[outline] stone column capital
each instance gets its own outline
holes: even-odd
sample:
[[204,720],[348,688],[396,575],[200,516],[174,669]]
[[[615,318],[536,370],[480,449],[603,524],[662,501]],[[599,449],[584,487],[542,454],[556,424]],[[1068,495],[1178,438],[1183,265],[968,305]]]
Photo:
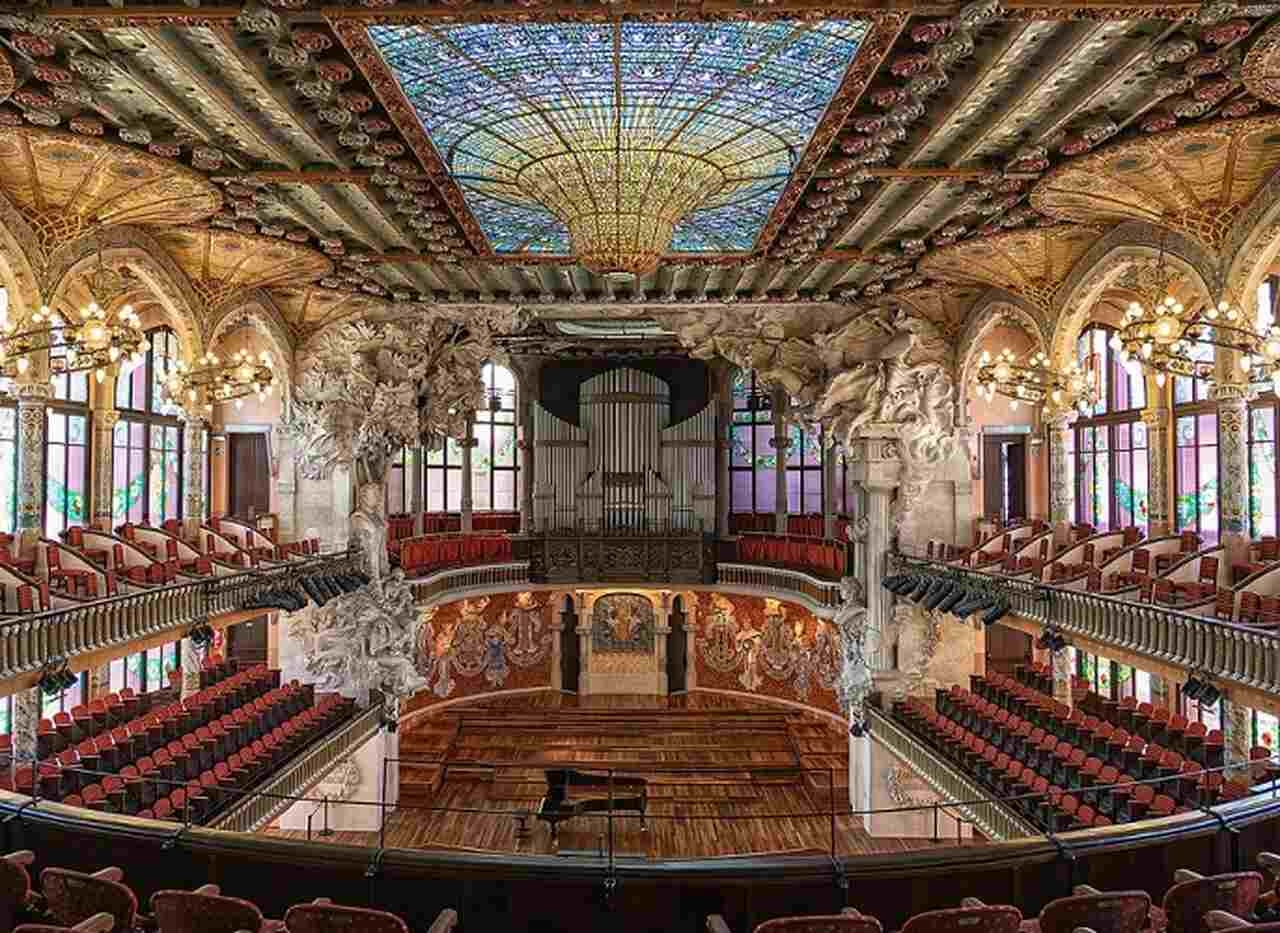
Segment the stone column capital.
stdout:
[[1219,407],[1227,407],[1244,406],[1256,395],[1248,384],[1231,382],[1216,382],[1209,388],[1209,398],[1219,403]]
[[93,424],[97,429],[109,431],[121,420],[121,413],[113,409],[95,409],[93,412]]
[[14,386],[14,391],[19,407],[43,407],[53,396],[53,390],[52,385],[46,382],[20,382]]

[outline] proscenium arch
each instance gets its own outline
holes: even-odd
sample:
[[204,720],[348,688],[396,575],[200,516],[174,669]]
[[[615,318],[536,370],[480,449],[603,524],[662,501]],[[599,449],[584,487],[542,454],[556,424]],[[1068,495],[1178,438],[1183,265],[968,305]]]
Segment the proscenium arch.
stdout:
[[45,291],[51,306],[60,298],[72,279],[83,272],[91,272],[96,266],[100,254],[104,263],[119,262],[127,265],[149,292],[163,313],[164,321],[177,334],[182,354],[189,358],[199,356],[205,349],[202,333],[203,308],[187,277],[158,242],[148,233],[137,227],[120,226],[109,228],[90,234],[60,248],[55,253],[46,279],[49,284]]
[[238,327],[248,325],[267,341],[269,349],[275,360],[281,384],[282,401],[287,401],[290,396],[294,373],[294,346],[290,328],[278,306],[266,289],[252,288],[236,293],[209,316],[205,344],[209,350],[216,353],[219,341]]
[[1058,291],[1054,306],[1054,324],[1049,354],[1051,365],[1063,370],[1074,360],[1075,340],[1102,294],[1133,265],[1163,260],[1174,274],[1180,277],[1206,302],[1216,302],[1219,282],[1214,257],[1187,236],[1147,223],[1131,222],[1117,227],[1100,240],[1079,260]]

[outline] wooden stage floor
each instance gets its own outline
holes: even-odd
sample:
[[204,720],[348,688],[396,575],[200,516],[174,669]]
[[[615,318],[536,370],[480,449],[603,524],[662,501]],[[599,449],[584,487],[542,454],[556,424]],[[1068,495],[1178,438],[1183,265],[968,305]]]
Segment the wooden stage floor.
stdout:
[[[781,706],[704,693],[670,699],[606,695],[585,700],[549,691],[460,704],[416,717],[401,728],[401,806],[388,817],[386,843],[390,847],[552,855],[556,851],[548,825],[529,818],[527,835],[518,833],[514,811],[534,811],[545,791],[544,768],[558,766],[644,777],[649,791],[645,828],[637,815],[614,815],[614,850],[617,858],[672,859],[760,854],[822,854],[831,850],[832,826],[828,781],[834,779],[835,808],[848,808],[848,748],[846,732],[833,722]],[[835,816],[835,845],[839,855],[901,852],[933,845],[928,839],[870,837],[856,817]],[[608,819],[594,814],[561,823],[558,852],[595,855],[607,845]],[[339,832],[329,841],[376,846],[377,833]],[[270,833],[299,839],[306,833],[268,829]]]

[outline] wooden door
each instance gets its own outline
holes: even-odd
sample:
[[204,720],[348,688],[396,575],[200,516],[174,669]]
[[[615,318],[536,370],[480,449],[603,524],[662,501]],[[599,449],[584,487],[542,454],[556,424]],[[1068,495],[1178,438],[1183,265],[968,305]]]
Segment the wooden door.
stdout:
[[573,609],[572,597],[566,597],[566,607],[561,615],[563,625],[560,636],[561,691],[578,693],[580,672],[579,637],[576,631],[578,622],[577,616]]
[[667,689],[668,694],[682,693],[687,691],[687,635],[685,615],[681,599],[676,597],[670,616],[670,631],[667,636],[666,657]]
[[270,471],[268,457],[267,439],[264,433],[228,434],[228,487],[230,514],[236,516],[247,516],[251,507],[258,513],[270,513]]

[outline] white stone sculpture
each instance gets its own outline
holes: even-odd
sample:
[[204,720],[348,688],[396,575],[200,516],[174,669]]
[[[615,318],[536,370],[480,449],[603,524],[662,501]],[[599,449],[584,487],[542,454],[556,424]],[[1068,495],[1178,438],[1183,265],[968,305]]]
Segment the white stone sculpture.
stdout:
[[880,633],[877,626],[872,623],[862,599],[862,586],[854,577],[845,577],[841,582],[842,603],[832,623],[841,634],[844,655],[839,684],[839,694],[852,722],[865,723],[865,702],[873,688],[873,664],[880,651]]

